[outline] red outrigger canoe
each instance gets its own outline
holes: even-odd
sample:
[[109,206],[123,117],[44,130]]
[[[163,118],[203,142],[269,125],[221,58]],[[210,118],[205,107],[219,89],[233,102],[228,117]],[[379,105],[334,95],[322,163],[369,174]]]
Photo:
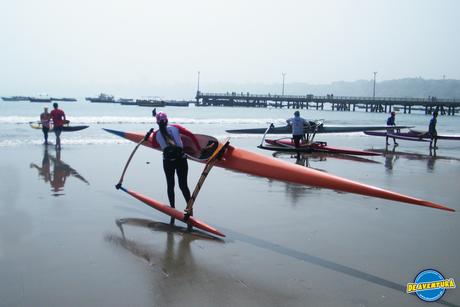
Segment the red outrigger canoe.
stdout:
[[[376,152],[359,150],[347,148],[337,147],[333,147],[329,146],[324,142],[310,142],[312,143],[302,142],[301,141],[300,146],[297,150],[293,141],[291,138],[285,138],[281,139],[265,139],[265,142],[271,145],[277,146],[281,146],[283,148],[289,149],[294,152],[296,151],[315,152],[321,152],[339,154],[355,155],[368,156],[381,156],[381,154]],[[264,147],[260,148],[267,149],[276,150],[276,148]]]
[[[401,202],[433,208],[454,212],[454,209],[428,201],[357,182],[298,165],[229,145],[221,159],[216,162],[216,166],[262,177],[305,185],[325,188],[386,199]],[[189,136],[181,135],[184,146],[184,150],[190,159],[204,163],[207,161],[199,158],[201,152],[197,152],[193,143]],[[108,129],[103,129],[109,132],[137,143],[144,138],[144,133],[128,132],[119,131]],[[217,139],[206,135],[194,134],[203,149],[210,140],[215,142]],[[149,141],[144,143],[144,145],[155,149],[160,149],[152,145],[152,135]]]

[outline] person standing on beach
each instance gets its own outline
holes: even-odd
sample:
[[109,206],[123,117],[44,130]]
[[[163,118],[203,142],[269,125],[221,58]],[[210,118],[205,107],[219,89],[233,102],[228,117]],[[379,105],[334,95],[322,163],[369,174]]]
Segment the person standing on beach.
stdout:
[[300,112],[299,111],[295,111],[294,113],[294,117],[291,118],[285,121],[291,126],[292,130],[292,137],[296,149],[300,147],[300,140],[303,138],[304,134],[304,126],[309,125],[309,122],[300,116]]
[[42,126],[42,130],[44,137],[44,141],[45,139],[44,145],[48,145],[48,133],[50,128],[50,124],[51,116],[49,112],[48,111],[48,107],[44,107],[44,112],[40,114],[40,121]]
[[59,149],[61,148],[61,142],[60,137],[63,127],[63,125],[67,122],[66,117],[64,111],[58,108],[58,104],[57,103],[53,103],[53,109],[50,114],[53,122],[53,129],[56,136],[56,148]]
[[431,139],[430,144],[430,148],[437,149],[437,132],[436,127],[437,121],[438,111],[434,111],[431,120],[430,120],[428,133]]
[[[393,110],[393,112],[391,112],[391,116],[387,119],[387,126],[396,126],[395,119],[396,114]],[[388,134],[394,134],[395,132],[396,131],[392,128],[388,128],[387,131],[386,141],[386,145],[390,145],[388,141],[389,137],[388,138]],[[393,137],[394,146],[398,146],[399,144],[397,143],[395,138]]]
[[[188,168],[187,158],[183,150],[183,144],[180,135],[179,127],[168,125],[168,118],[165,112],[160,112],[156,114],[156,119],[159,129],[155,135],[155,139],[160,146],[163,153],[163,167],[167,183],[167,190],[169,202],[171,207],[175,208],[175,195],[174,191],[175,181],[175,174],[177,174],[179,185],[185,200],[188,203],[191,197],[190,191],[187,184]],[[174,224],[175,219],[171,218],[170,224]]]

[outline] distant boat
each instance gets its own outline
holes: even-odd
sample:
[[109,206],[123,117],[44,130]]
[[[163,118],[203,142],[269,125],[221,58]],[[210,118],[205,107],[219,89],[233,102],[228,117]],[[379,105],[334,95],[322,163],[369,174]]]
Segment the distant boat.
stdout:
[[44,103],[48,103],[51,102],[51,98],[45,95],[40,95],[37,97],[29,97],[29,101],[32,102]]
[[115,102],[117,102],[123,105],[137,105],[136,101],[134,99],[120,98]]
[[136,103],[138,106],[155,107],[164,107],[165,105],[165,101],[161,100],[147,99],[138,99],[137,98]]
[[87,101],[99,103],[114,103],[116,102],[113,95],[110,95],[102,93],[97,97],[87,97],[85,98]]
[[73,102],[78,100],[74,98],[58,98],[52,97],[51,100],[54,101],[62,101]]
[[29,97],[27,96],[13,96],[9,97],[1,97],[3,101],[29,101]]
[[171,100],[169,101],[165,101],[165,105],[168,106],[184,107],[188,107],[190,103],[190,101],[181,101]]

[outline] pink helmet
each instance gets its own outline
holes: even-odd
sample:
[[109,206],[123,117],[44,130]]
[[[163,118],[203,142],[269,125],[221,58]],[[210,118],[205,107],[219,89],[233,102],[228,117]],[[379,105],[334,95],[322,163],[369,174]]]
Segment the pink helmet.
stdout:
[[164,122],[168,123],[168,118],[166,113],[162,112],[158,112],[156,115],[156,119],[157,123]]

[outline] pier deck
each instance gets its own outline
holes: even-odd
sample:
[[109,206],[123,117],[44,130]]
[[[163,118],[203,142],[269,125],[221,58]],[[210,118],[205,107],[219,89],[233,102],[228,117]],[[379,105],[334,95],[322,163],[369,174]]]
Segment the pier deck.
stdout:
[[340,96],[328,95],[324,96],[306,95],[302,96],[296,95],[285,95],[238,93],[209,93],[197,92],[196,99],[196,106],[221,106],[260,107],[264,108],[268,107],[285,108],[307,109],[311,108],[324,110],[326,104],[333,111],[354,111],[357,109],[365,109],[366,112],[382,112],[388,113],[394,110],[402,111],[409,114],[414,110],[422,109],[426,114],[430,114],[435,110],[439,110],[440,114],[455,115],[460,107],[460,99],[440,99],[435,97],[427,98],[406,98],[384,97],[362,97]]

